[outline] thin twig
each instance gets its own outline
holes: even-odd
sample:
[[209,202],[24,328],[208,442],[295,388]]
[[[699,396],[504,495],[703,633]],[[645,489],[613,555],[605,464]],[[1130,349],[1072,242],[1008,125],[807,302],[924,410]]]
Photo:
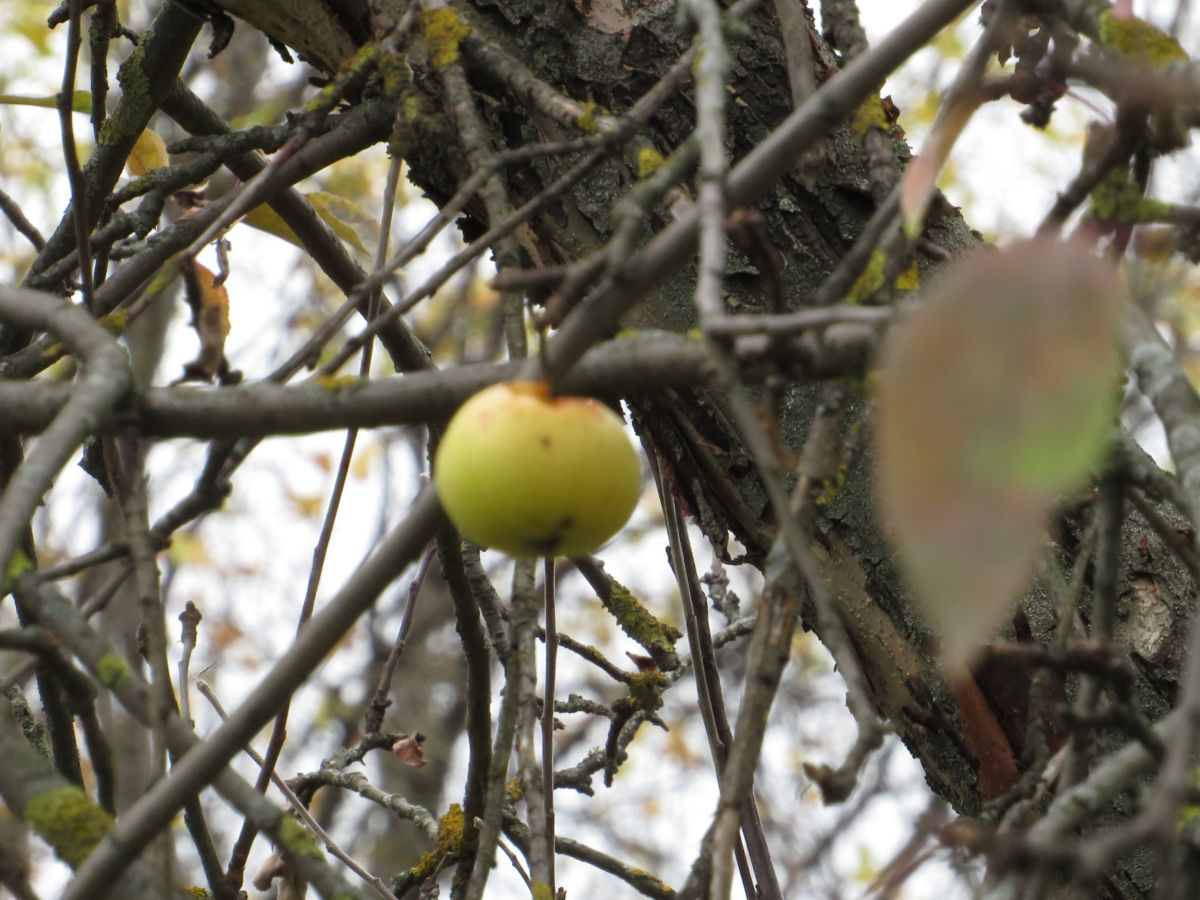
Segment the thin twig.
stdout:
[[[312,815],[305,805],[288,784],[276,772],[271,771],[271,781],[287,799],[293,812],[316,839],[320,840],[333,856],[341,861],[365,882],[384,900],[397,900],[382,880],[365,869],[351,856],[343,850]],[[227,719],[227,714],[211,686],[202,679],[197,682],[197,689],[207,700],[222,720]],[[243,749],[262,771],[266,771],[264,758],[248,744]]]
[[[663,479],[663,466],[656,456],[650,455],[651,466],[665,515],[668,538],[668,553],[684,607],[685,622],[701,715],[709,741],[711,756],[719,779],[725,767],[732,736],[724,701],[707,619],[708,613],[702,596],[698,596],[698,586],[685,524],[677,503]],[[754,879],[741,841],[733,843],[733,851],[746,897],[757,896]]]
[[17,202],[5,192],[0,189],[0,210],[9,220],[16,230],[27,238],[37,251],[45,246],[45,238],[37,228],[27,218]]
[[408,589],[404,610],[396,637],[383,664],[376,689],[368,705],[364,720],[364,733],[372,734],[380,731],[384,715],[391,702],[389,696],[392,678],[400,658],[406,648],[407,639],[414,621],[417,601],[436,554],[436,544],[431,542],[424,554]]
[[57,100],[64,160],[71,191],[71,207],[76,248],[79,256],[80,283],[85,309],[94,310],[94,287],[91,267],[89,237],[90,232],[87,187],[75,144],[73,121],[74,92],[81,38],[82,0],[69,0],[69,11],[66,55],[61,87]]
[[554,789],[554,735],[555,721],[553,700],[555,691],[558,641],[556,624],[555,575],[555,565],[553,557],[546,557],[544,570],[545,640],[544,680],[541,723],[542,739],[542,776],[546,839],[551,851],[549,855],[549,896],[555,896],[555,860],[553,851],[555,830]]
[[[524,657],[520,669],[520,684],[506,686],[506,690],[514,691],[520,697],[516,746],[518,763],[525,794],[525,804],[532,839],[528,857],[535,896],[540,885],[549,886],[552,867],[553,848],[548,839],[544,800],[545,791],[553,790],[553,785],[543,785],[543,770],[538,766],[536,733],[538,718],[535,626],[538,606],[534,584],[535,566],[533,560],[518,560],[515,565],[513,597],[513,652]],[[554,895],[547,890],[547,896]]]

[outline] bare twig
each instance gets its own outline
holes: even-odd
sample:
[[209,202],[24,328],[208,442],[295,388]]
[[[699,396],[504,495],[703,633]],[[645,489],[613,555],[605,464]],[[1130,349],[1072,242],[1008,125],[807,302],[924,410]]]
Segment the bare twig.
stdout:
[[[271,780],[289,802],[291,810],[316,839],[320,840],[333,856],[341,861],[384,900],[396,900],[395,896],[381,879],[365,869],[339,846],[308,810],[306,806],[287,783],[272,769]],[[227,713],[211,686],[201,679],[197,684],[197,689],[209,702],[222,720],[227,719]],[[269,771],[264,758],[248,744],[243,750],[259,767],[261,771]]]

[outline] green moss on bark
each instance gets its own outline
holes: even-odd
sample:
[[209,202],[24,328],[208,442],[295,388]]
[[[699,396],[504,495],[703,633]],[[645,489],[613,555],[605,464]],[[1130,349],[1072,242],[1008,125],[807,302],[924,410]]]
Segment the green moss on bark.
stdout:
[[98,135],[98,143],[103,146],[116,146],[128,141],[132,143],[141,132],[154,111],[155,106],[148,76],[144,68],[145,61],[144,50],[147,42],[143,41],[133,51],[119,69],[117,78],[122,90],[122,98],[112,113],[104,122]]
[[458,61],[460,44],[470,33],[470,28],[462,21],[457,12],[450,8],[434,9],[422,8],[418,14],[424,29],[431,63],[437,68],[443,68]]
[[288,815],[283,818],[280,828],[280,835],[284,848],[290,853],[296,856],[306,856],[314,858],[322,858],[323,854],[308,831],[292,816]]
[[120,684],[130,673],[128,663],[121,657],[111,652],[103,655],[99,660],[97,666],[97,674],[102,684],[111,689]]
[[110,814],[93,802],[81,788],[72,785],[53,789],[33,797],[26,806],[25,817],[27,822],[53,849],[58,856],[73,868],[77,868],[87,857],[112,827],[113,820]]
[[678,629],[654,617],[625,586],[614,580],[608,598],[601,598],[604,605],[617,621],[622,630],[633,640],[643,647],[649,649],[656,646],[667,651],[673,651],[676,641],[682,636]]
[[1157,68],[1161,68],[1173,62],[1185,61],[1190,57],[1175,39],[1148,22],[1136,17],[1120,18],[1111,10],[1106,10],[1099,16],[1101,44],[1129,60]]

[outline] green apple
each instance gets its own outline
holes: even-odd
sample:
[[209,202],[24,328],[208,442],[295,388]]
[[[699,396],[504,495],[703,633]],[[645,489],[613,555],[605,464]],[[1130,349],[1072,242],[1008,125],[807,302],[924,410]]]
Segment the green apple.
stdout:
[[444,509],[461,533],[472,541],[517,556],[577,556],[596,550],[626,524],[641,491],[639,458],[618,416],[604,404],[589,398],[554,396],[545,382],[521,381],[496,384],[472,396],[452,418],[437,449],[434,462],[434,481]]

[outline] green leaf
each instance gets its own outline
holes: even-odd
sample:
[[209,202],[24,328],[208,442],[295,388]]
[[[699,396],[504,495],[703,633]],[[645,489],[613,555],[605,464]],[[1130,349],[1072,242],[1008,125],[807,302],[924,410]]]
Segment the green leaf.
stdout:
[[[0,105],[9,105],[28,106],[51,109],[57,109],[57,95],[39,97],[22,95],[0,94]],[[73,93],[72,108],[74,112],[84,114],[91,114],[92,100],[90,91],[78,90]]]

